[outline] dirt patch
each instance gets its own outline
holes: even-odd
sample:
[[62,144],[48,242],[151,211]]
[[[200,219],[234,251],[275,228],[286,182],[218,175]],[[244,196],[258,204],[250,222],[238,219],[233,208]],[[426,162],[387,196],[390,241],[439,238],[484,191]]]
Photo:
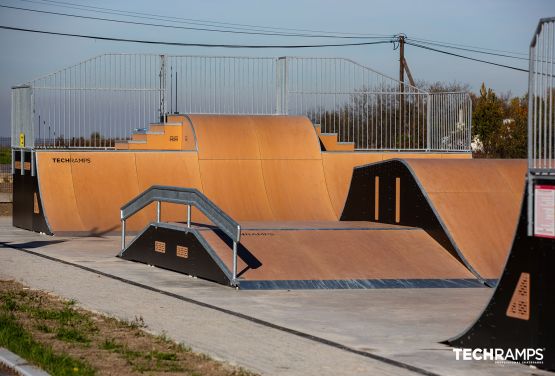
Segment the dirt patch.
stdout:
[[5,376],[18,376],[19,374],[17,373],[12,369],[8,367],[4,364],[0,362],[0,375]]
[[[73,364],[70,370],[62,370],[58,372],[49,371],[54,374],[135,375],[139,374],[158,375],[206,375],[210,376],[239,375],[253,375],[252,373],[225,363],[215,361],[202,354],[195,353],[185,346],[173,342],[165,336],[154,336],[144,330],[145,326],[141,317],[137,317],[131,322],[124,322],[84,310],[76,306],[74,301],[64,301],[53,295],[44,292],[31,290],[14,281],[0,281],[0,314],[10,314],[24,330],[30,334],[33,340],[51,349],[53,353],[65,355],[83,364],[83,370]],[[36,364],[44,369],[44,365]]]

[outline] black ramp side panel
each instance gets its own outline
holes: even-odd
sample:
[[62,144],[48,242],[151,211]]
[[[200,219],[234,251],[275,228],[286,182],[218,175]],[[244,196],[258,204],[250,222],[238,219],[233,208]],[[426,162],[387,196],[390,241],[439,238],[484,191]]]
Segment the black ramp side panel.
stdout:
[[13,213],[12,220],[13,226],[33,231],[33,214],[34,207],[32,183],[31,176],[29,175],[21,175],[17,169],[13,177]]
[[[24,170],[24,175],[21,175],[21,169],[15,169],[13,176],[13,209],[12,222],[13,226],[33,231],[51,234],[50,230],[47,224],[42,208],[42,204],[38,184],[37,176],[31,176],[31,170]],[[25,160],[30,162],[31,153],[25,152]],[[20,153],[15,153],[16,157],[16,161],[20,161]]]
[[193,232],[189,232],[161,227],[151,224],[148,229],[139,236],[125,251],[121,257],[124,259],[154,265],[158,267],[190,275],[228,285],[230,281],[226,275],[221,269],[199,241]]
[[[524,198],[519,222],[510,254],[500,281],[489,303],[477,321],[466,331],[457,337],[449,340],[448,343],[455,347],[466,348],[485,348],[520,349],[525,348],[544,349],[543,364],[533,364],[540,368],[555,370],[555,240],[543,238],[527,236],[527,197]],[[542,184],[553,185],[553,181],[547,181]],[[519,359],[525,364],[527,359]]]

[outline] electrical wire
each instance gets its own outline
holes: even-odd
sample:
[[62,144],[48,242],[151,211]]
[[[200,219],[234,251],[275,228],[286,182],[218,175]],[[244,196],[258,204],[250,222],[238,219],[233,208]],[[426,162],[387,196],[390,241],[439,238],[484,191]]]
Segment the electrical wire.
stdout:
[[437,52],[440,53],[449,55],[465,59],[497,66],[524,72],[530,72],[526,69],[516,67],[484,60],[470,57],[446,51],[441,50],[427,46],[407,41],[405,43],[416,47]]
[[239,31],[235,30],[227,30],[203,28],[189,27],[141,22],[114,19],[81,15],[49,11],[11,6],[0,4],[0,8],[4,8],[23,11],[45,14],[55,15],[82,19],[86,19],[111,22],[144,26],[149,26],[165,28],[179,29],[201,31],[225,33],[242,34],[256,35],[275,36],[313,38],[354,39],[383,39],[387,37],[366,37],[344,36],[324,35],[302,34],[292,34],[272,32]]
[[107,37],[79,34],[66,33],[32,29],[20,28],[0,25],[0,29],[52,35],[73,37],[97,40],[135,43],[177,46],[188,47],[207,47],[230,48],[268,49],[274,48],[287,49],[313,48],[334,47],[360,46],[393,43],[393,40],[385,41],[360,42],[354,43],[332,44],[294,45],[253,45],[231,44],[218,44],[196,43],[168,42],[131,39],[111,37]]
[[417,42],[425,45],[429,45],[443,47],[453,49],[466,51],[495,56],[505,57],[515,59],[527,61],[529,60],[528,58],[513,56],[499,53],[482,51],[474,49],[462,47],[456,47],[445,44],[432,42],[425,42],[425,41],[414,38],[412,38],[406,37],[406,40],[413,40]]
[[390,35],[378,34],[349,33],[333,31],[313,30],[309,29],[279,28],[275,27],[233,23],[185,18],[152,14],[153,13],[146,13],[120,10],[111,8],[105,8],[87,5],[77,4],[69,2],[49,0],[20,0],[18,1],[28,2],[36,4],[57,6],[66,8],[82,10],[107,14],[116,14],[128,17],[159,20],[168,22],[201,25],[205,26],[224,25],[231,25],[229,26],[216,26],[229,29],[244,30],[250,30],[254,29],[259,30],[283,30],[299,32],[323,33],[330,34],[356,36],[365,37],[390,37]]
[[410,39],[416,40],[420,42],[424,42],[441,44],[446,45],[457,47],[463,47],[476,49],[480,50],[497,52],[502,53],[509,53],[509,54],[526,56],[529,54],[525,52],[520,52],[504,50],[494,49],[476,46],[471,45],[446,42],[415,37],[414,37]]

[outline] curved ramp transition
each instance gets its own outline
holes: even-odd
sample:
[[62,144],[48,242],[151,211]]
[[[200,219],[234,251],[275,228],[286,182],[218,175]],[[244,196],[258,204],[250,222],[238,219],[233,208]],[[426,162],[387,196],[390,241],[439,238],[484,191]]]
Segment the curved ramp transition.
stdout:
[[[321,152],[317,134],[311,122],[305,117],[275,116],[171,115],[171,137],[177,137],[174,128],[184,125],[183,137],[189,142],[180,144],[184,150],[135,150],[141,144],[131,143],[132,149],[111,151],[39,150],[35,152],[39,195],[42,199],[42,209],[50,233],[100,234],[117,232],[120,228],[119,210],[121,206],[152,185],[178,186],[198,189],[238,221],[338,221],[348,190],[353,167],[401,155],[412,158],[447,157],[449,154],[410,154]],[[154,206],[131,219],[127,225],[129,231],[140,231],[154,216]],[[162,217],[164,221],[178,221],[186,218],[183,208],[170,204],[163,204]],[[206,224],[206,218],[194,210],[193,221]],[[161,144],[162,140],[156,139],[155,145]],[[460,154],[456,157],[468,157],[468,154]],[[155,130],[165,126],[157,124]]]
[[484,280],[497,279],[501,274],[516,226],[521,198],[523,193],[526,170],[526,160],[427,160],[397,159],[355,168],[341,220],[372,220],[378,222],[421,227],[462,262],[478,277]]

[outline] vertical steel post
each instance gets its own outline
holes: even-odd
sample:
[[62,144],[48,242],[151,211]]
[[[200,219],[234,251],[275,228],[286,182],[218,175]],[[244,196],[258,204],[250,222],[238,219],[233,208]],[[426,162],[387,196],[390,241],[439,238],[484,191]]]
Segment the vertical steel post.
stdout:
[[161,221],[161,201],[157,201],[156,214],[157,223]]
[[24,175],[24,171],[25,155],[25,151],[22,147],[22,149],[20,149],[20,175]]
[[427,94],[427,109],[426,130],[426,135],[427,139],[426,144],[426,150],[429,151],[431,150],[431,119],[432,113],[431,108],[432,96],[429,94]]
[[31,155],[30,153],[31,163],[31,176],[35,176],[35,156],[34,151],[35,150],[31,149]]
[[235,283],[237,276],[237,241],[234,240],[233,243],[233,261],[232,280],[232,284],[236,284]]
[[191,204],[187,205],[187,227],[190,228],[191,226],[191,205],[189,205]]
[[166,80],[167,76],[166,61],[166,55],[160,55],[160,70],[159,74],[160,84],[160,105],[159,103],[160,121],[165,123],[166,105],[166,96],[165,98],[166,90]]
[[12,175],[15,174],[15,156],[16,154],[15,149],[12,148],[11,153],[11,171]]
[[120,255],[122,254],[125,249],[126,245],[126,221],[123,217],[123,213],[121,213],[121,250]]

